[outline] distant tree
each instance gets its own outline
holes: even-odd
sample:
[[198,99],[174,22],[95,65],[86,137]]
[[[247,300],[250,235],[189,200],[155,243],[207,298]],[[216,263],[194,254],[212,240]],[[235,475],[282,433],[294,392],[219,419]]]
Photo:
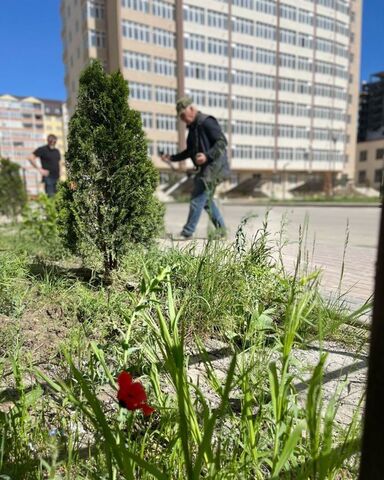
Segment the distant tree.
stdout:
[[0,214],[15,219],[19,213],[20,214],[27,201],[27,197],[22,179],[20,176],[20,166],[12,162],[8,159],[4,159],[0,158]]
[[147,153],[147,142],[139,113],[128,106],[128,86],[122,75],[118,72],[110,75],[106,74],[99,62],[95,61],[81,74],[77,109],[70,121],[66,164],[68,179],[62,186],[60,198],[61,205],[60,220],[66,245],[77,253],[83,253],[85,245],[97,250],[102,254],[106,277],[118,266],[119,260],[131,243],[150,244],[163,225],[163,207],[155,197],[154,192],[158,183],[158,174]]

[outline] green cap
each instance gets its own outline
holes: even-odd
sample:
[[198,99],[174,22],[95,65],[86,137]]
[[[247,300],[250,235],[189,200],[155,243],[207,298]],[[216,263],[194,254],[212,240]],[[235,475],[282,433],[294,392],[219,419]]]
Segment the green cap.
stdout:
[[179,98],[176,103],[176,107],[177,115],[181,115],[180,114],[182,111],[193,103],[193,101],[190,97],[186,96],[182,96],[184,97]]

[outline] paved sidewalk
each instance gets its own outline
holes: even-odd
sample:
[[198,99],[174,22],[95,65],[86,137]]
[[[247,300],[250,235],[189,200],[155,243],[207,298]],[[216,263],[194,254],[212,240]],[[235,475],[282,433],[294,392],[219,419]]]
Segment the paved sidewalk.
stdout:
[[[247,215],[256,215],[256,219],[251,217],[245,229],[250,239],[262,225],[266,211],[269,210],[268,230],[272,241],[277,243],[282,225],[284,225],[285,238],[288,243],[283,251],[284,262],[288,269],[293,268],[297,257],[300,226],[308,222],[308,227],[304,243],[311,267],[322,269],[322,288],[330,294],[337,294],[343,265],[343,258],[346,240],[343,278],[341,284],[341,291],[349,302],[356,306],[365,302],[373,292],[375,266],[380,214],[380,208],[374,206],[370,208],[313,206],[280,206],[268,207],[264,206],[223,204],[221,206],[229,231],[228,241],[234,240],[237,228],[242,218]],[[178,235],[188,214],[188,203],[183,204],[166,204],[166,228],[168,232]],[[201,238],[207,237],[208,221],[205,212],[197,230],[196,237]],[[347,221],[349,226],[347,231]]]

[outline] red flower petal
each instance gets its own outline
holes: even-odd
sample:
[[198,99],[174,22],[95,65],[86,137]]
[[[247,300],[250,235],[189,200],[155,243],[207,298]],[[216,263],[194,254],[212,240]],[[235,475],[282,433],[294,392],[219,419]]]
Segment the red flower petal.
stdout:
[[118,381],[119,386],[119,390],[117,396],[118,400],[122,401],[128,395],[131,388],[132,382],[132,378],[131,376],[128,372],[124,371],[119,374],[117,381]]
[[118,389],[117,397],[119,401],[121,406],[130,410],[142,409],[144,415],[150,415],[154,410],[153,408],[146,404],[147,396],[143,386],[140,382],[133,382],[131,376],[128,372],[122,371],[118,377],[119,391]]
[[120,387],[123,386],[130,385],[132,382],[133,381],[131,376],[128,372],[124,371],[122,371],[119,375],[117,379],[118,383]]
[[155,411],[155,409],[146,404],[143,404],[141,407],[142,411],[145,416],[149,416],[150,415]]

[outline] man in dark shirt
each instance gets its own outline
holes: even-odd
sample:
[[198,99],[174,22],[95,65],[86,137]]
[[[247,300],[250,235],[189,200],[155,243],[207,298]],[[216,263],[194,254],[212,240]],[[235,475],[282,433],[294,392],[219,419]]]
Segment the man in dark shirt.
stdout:
[[[47,138],[47,145],[39,147],[32,153],[28,159],[34,168],[36,168],[42,175],[46,193],[50,198],[56,193],[57,185],[60,175],[60,152],[55,146],[57,141],[57,137],[51,133]],[[41,167],[39,167],[36,161],[37,158],[40,158]]]
[[213,199],[214,192],[218,184],[222,181],[229,178],[230,173],[226,149],[227,141],[223,132],[217,121],[214,117],[198,111],[189,97],[182,97],[177,101],[176,106],[178,116],[188,127],[187,148],[183,151],[174,155],[161,155],[162,161],[169,162],[180,161],[191,158],[196,168],[197,174],[195,175],[188,219],[181,233],[184,238],[191,238],[195,230],[203,209],[206,210],[217,231],[219,237],[225,236],[225,226],[223,218]]

